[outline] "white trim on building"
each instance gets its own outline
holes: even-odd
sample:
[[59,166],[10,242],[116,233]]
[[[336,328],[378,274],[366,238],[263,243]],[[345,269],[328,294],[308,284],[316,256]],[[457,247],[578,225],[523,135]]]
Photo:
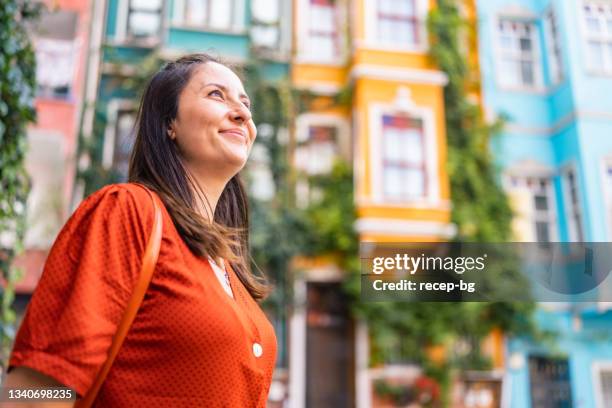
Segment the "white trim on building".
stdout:
[[[610,398],[612,398],[612,360],[600,360],[592,362],[591,368],[594,396],[596,404],[596,408],[605,408],[609,407],[608,403]],[[610,375],[610,384],[604,384],[601,377],[603,373]]]
[[307,352],[307,282],[334,282],[343,280],[343,273],[334,265],[328,265],[318,268],[310,269],[302,272],[295,275],[293,286],[293,310],[289,322],[289,351],[289,394],[288,407],[295,408],[305,408],[306,404],[307,366],[306,367]]
[[[173,0],[171,24],[172,28],[188,29],[200,31],[213,31],[227,33],[244,34],[246,25],[246,7],[245,0],[224,0],[225,3],[230,2],[229,13],[229,22],[227,26],[216,26],[209,24],[197,24],[185,21],[185,11],[188,0]],[[212,1],[211,6],[215,4],[213,0],[208,1]],[[206,18],[211,18],[207,16]]]
[[369,132],[369,150],[371,167],[370,182],[372,189],[372,200],[376,203],[383,205],[388,201],[396,203],[400,201],[386,199],[383,192],[383,148],[382,144],[383,128],[383,115],[406,115],[421,121],[423,128],[424,169],[426,182],[424,196],[419,198],[401,199],[408,206],[412,205],[430,207],[438,207],[441,200],[438,172],[438,162],[437,135],[435,125],[435,115],[432,108],[417,106],[411,98],[409,89],[405,87],[399,87],[396,99],[393,103],[373,103],[368,106]]
[[560,28],[558,12],[555,10],[554,3],[551,3],[549,7],[544,14],[543,19],[543,24],[548,66],[549,86],[554,86],[564,81],[564,75],[565,77],[563,62],[563,50],[561,46],[561,41],[559,28]]
[[[545,91],[543,79],[541,45],[537,16],[532,17],[531,13],[516,11],[514,15],[508,10],[503,10],[496,15],[491,21],[491,38],[493,48],[495,77],[496,85],[501,89],[512,91],[531,92],[541,93]],[[522,34],[513,34],[506,32],[509,42],[520,45],[514,49],[514,53],[509,49],[504,50],[502,45],[500,25],[507,28],[513,26],[521,26],[519,31],[523,30]],[[502,62],[510,59],[516,64],[515,67],[517,77],[517,83],[508,82],[508,75],[502,76],[504,72]],[[522,70],[521,63],[527,61],[532,61],[531,69],[533,77],[533,84],[523,83],[523,79],[518,78],[522,75]],[[521,47],[525,38],[529,39],[532,53],[522,53]]]
[[[608,50],[612,45],[612,29],[606,21],[612,18],[612,4],[606,1],[588,0],[582,0],[580,1],[574,1],[577,7],[578,25],[583,46],[579,48],[584,49],[584,62],[586,71],[591,74],[608,76],[612,74],[612,55]],[[591,23],[596,23],[600,28],[599,33],[589,30],[588,18],[586,10],[587,7],[592,7],[603,10],[602,15],[591,15]],[[595,60],[593,54],[594,50],[591,46],[595,46],[600,45],[601,61]]]
[[416,17],[418,21],[418,42],[415,44],[408,44],[404,45],[380,41],[378,33],[378,0],[364,0],[363,3],[364,27],[365,27],[364,38],[362,41],[358,41],[356,45],[360,48],[365,48],[395,52],[403,52],[426,53],[429,47],[427,36],[426,22],[429,4],[428,0],[414,0],[416,9]]
[[[538,241],[538,224],[547,223],[547,233],[549,242],[557,241],[559,236],[558,228],[557,205],[555,197],[554,181],[555,173],[553,169],[540,163],[530,160],[516,163],[504,171],[504,188],[510,196],[516,215],[513,220],[513,229],[520,241]],[[538,203],[546,204],[546,208],[538,208]]]
[[602,160],[601,167],[601,189],[603,196],[603,209],[605,213],[606,227],[607,241],[612,241],[612,157],[607,157]]
[[122,98],[114,98],[109,101],[107,105],[107,114],[103,146],[102,163],[103,167],[108,169],[112,166],[116,140],[116,134],[118,114],[120,110],[129,110],[135,108],[134,100]]
[[[562,166],[560,172],[563,197],[563,204],[568,231],[568,242],[580,242],[585,240],[583,213],[583,208],[580,189],[579,175],[576,164],[572,162]],[[569,184],[573,181],[573,185]]]
[[349,74],[349,78],[354,79],[365,77],[370,78],[390,81],[407,82],[444,86],[448,83],[448,77],[444,72],[435,70],[428,70],[408,68],[393,68],[376,65],[366,64],[355,64],[352,68]]
[[293,62],[300,64],[318,64],[334,66],[344,66],[348,54],[348,50],[346,46],[346,34],[344,25],[340,23],[347,19],[346,11],[347,5],[344,1],[336,0],[334,7],[334,19],[336,35],[335,40],[337,52],[334,56],[326,56],[311,52],[309,40],[311,27],[309,25],[311,14],[311,9],[310,0],[298,0],[295,12],[295,30],[297,37],[297,51]]
[[362,233],[383,234],[387,235],[402,236],[412,235],[413,236],[421,236],[450,238],[454,236],[456,232],[456,228],[453,224],[433,221],[413,221],[382,218],[359,218],[356,222],[355,227],[358,233]]

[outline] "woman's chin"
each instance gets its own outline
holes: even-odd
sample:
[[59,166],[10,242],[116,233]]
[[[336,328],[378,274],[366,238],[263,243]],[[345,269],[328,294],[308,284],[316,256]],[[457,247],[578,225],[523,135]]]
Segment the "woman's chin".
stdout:
[[232,149],[227,152],[225,156],[226,158],[226,162],[239,170],[245,165],[248,158],[248,152],[246,147],[242,146],[242,149]]

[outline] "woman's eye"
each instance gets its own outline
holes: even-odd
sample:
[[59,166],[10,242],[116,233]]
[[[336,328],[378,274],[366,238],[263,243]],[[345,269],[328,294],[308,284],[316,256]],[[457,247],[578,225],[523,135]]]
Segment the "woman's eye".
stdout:
[[220,92],[222,91],[216,90],[214,90],[209,93],[209,96],[214,95],[221,97],[224,95]]

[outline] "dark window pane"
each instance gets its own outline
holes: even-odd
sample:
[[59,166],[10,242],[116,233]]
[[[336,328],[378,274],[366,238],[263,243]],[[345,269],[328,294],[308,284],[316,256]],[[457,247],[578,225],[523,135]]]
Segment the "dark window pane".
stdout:
[[531,356],[529,359],[529,374],[530,390],[532,406],[544,408],[572,408],[572,399],[570,377],[570,373],[567,359],[555,359],[544,357],[539,357]]
[[549,227],[549,223],[547,222],[536,222],[536,236],[537,242],[550,242]]
[[546,196],[536,196],[534,197],[535,201],[535,206],[536,210],[547,210],[548,208],[548,200]]
[[521,73],[522,81],[524,85],[532,85],[534,84],[534,80],[533,65],[531,61],[522,61],[521,64]]
[[531,40],[528,38],[521,38],[520,41],[520,47],[521,51],[528,52],[530,52],[532,47],[531,44]]

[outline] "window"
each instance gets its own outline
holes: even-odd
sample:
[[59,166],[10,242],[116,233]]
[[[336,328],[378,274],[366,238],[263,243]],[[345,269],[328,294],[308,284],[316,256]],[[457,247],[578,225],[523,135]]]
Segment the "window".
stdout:
[[547,45],[548,60],[550,83],[554,85],[560,82],[563,76],[560,37],[559,29],[554,11],[552,9],[546,14],[545,21]]
[[270,49],[274,49],[278,48],[280,39],[280,0],[252,0],[251,5],[252,24],[251,29],[251,38],[255,47]]
[[192,26],[212,28],[220,30],[227,30],[233,28],[234,22],[232,18],[236,14],[236,0],[186,0],[185,5],[184,20],[185,24]]
[[608,232],[609,240],[612,240],[612,162],[608,162],[604,167],[604,189],[605,199],[608,227]]
[[135,120],[135,112],[131,109],[127,110],[118,110],[117,115],[115,129],[114,151],[113,156],[113,169],[119,174],[123,181],[127,181],[129,166],[129,160],[135,138],[134,128]]
[[318,124],[311,124],[297,134],[298,143],[295,153],[295,167],[301,172],[296,183],[296,194],[298,205],[304,208],[309,204],[320,199],[322,191],[315,186],[311,185],[309,178],[311,176],[322,175],[330,173],[336,160],[340,157],[339,140],[339,132],[338,127],[330,124]]
[[420,25],[417,16],[417,7],[416,0],[377,0],[377,29],[378,40],[383,43],[402,45],[415,45],[420,43]]
[[577,185],[576,175],[573,170],[566,171],[564,176],[565,182],[565,189],[566,213],[568,222],[569,236],[571,242],[582,242],[584,238],[581,219],[581,213],[579,197],[579,193]]
[[601,72],[612,73],[612,4],[603,2],[585,1],[583,9],[583,15],[585,20],[585,24],[587,48],[587,64],[589,69]]
[[338,143],[338,130],[335,126],[323,125],[312,125],[308,127],[308,133],[305,138],[300,141],[295,153],[295,157],[296,167],[309,175],[325,174],[330,172],[336,159],[339,154]]
[[312,56],[325,60],[333,59],[340,55],[338,44],[338,25],[336,13],[335,0],[309,0],[310,4],[309,20],[308,22],[307,55]]
[[422,198],[426,195],[426,175],[423,124],[422,120],[405,116],[399,116],[383,115],[383,134],[382,138],[383,146],[383,193],[385,197],[394,200],[406,200]]
[[28,152],[25,158],[26,169],[31,178],[31,190],[28,196],[26,217],[28,228],[26,232],[24,245],[28,248],[50,248],[62,225],[62,217],[67,209],[65,180],[67,175],[69,157],[66,153],[67,141],[62,133],[47,129],[28,129],[27,135],[28,141]]
[[556,220],[554,208],[553,191],[551,180],[546,177],[525,177],[511,176],[509,187],[520,208],[517,208],[520,224],[526,225],[526,231],[517,231],[521,240],[547,243],[556,240]]
[[568,360],[563,358],[555,359],[551,358],[530,356],[529,361],[530,393],[532,406],[537,407],[572,407],[572,400],[570,374]]
[[44,13],[34,30],[34,46],[37,60],[36,71],[36,76],[38,88],[36,93],[41,97],[65,99],[70,97],[77,55],[77,47],[75,42],[77,14],[71,11],[58,11],[49,13]]
[[162,0],[129,0],[128,4],[127,19],[127,26],[126,35],[128,39],[135,40],[141,40],[154,42],[158,42],[161,25],[161,18]]
[[608,366],[604,367],[600,367],[596,370],[596,374],[598,377],[599,393],[598,397],[602,404],[601,405],[602,408],[612,408],[612,367]]
[[258,126],[257,142],[253,145],[247,165],[247,170],[248,184],[252,197],[264,201],[272,199],[276,189],[271,168],[272,165],[268,148],[266,147],[273,138],[279,139],[279,133],[281,133],[282,129],[275,130],[273,126],[267,123],[259,123]]
[[500,19],[498,27],[500,56],[499,60],[500,67],[499,74],[500,83],[505,86],[526,87],[536,87],[539,83],[539,62],[537,56],[537,50],[536,29],[533,23],[504,19]]

